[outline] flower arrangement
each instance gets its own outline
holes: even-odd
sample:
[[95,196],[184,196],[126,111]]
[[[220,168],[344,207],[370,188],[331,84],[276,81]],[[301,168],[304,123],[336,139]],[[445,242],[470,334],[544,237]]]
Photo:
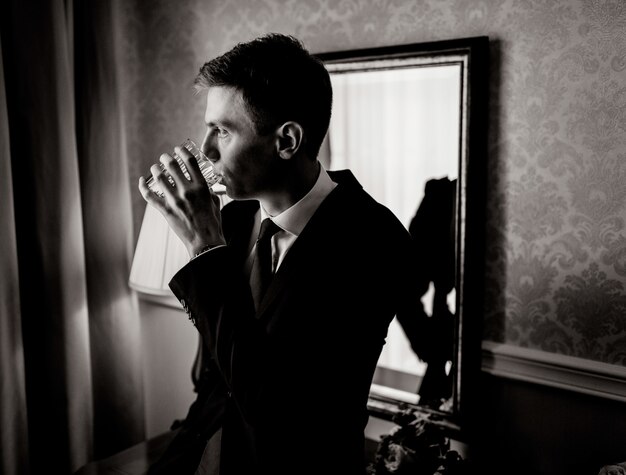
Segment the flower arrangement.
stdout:
[[388,434],[382,437],[379,443],[374,461],[368,468],[368,475],[464,475],[469,474],[467,463],[458,452],[450,449],[450,439],[446,436],[445,425],[429,414],[418,413],[411,410],[403,410],[394,416],[393,421],[397,426]]

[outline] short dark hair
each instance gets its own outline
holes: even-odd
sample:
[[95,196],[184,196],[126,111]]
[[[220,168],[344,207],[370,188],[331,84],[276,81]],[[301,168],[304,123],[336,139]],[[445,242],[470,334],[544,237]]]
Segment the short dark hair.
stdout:
[[271,33],[247,42],[238,44],[229,51],[209,61],[202,66],[194,84],[198,90],[215,86],[232,87],[240,91],[252,117],[258,133],[265,134],[286,121],[295,121],[303,127],[307,138],[304,146],[311,157],[316,157],[329,126],[332,106],[332,88],[329,75],[323,63],[317,58],[309,53],[300,41],[292,36],[275,33]]

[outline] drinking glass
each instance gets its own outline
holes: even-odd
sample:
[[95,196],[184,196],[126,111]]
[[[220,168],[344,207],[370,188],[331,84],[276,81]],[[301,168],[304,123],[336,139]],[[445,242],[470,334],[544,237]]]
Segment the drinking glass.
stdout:
[[[221,175],[217,174],[214,169],[212,163],[191,139],[187,139],[180,145],[189,151],[195,158],[199,166],[201,172],[208,186],[211,187],[221,181]],[[164,194],[154,179],[152,175],[146,176],[146,184],[148,188],[162,197]],[[180,156],[174,151],[172,155],[178,163],[184,175],[189,180],[190,176],[184,163]],[[171,176],[166,172],[163,164],[159,163],[160,168],[164,173],[170,184],[174,185],[174,182]]]

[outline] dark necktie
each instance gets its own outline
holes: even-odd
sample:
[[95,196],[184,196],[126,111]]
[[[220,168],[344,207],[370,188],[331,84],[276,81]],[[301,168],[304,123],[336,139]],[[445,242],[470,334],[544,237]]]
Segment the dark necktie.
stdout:
[[251,271],[250,279],[250,283],[255,306],[258,309],[272,276],[272,264],[271,237],[281,229],[270,219],[266,217],[261,224],[259,235],[256,242],[254,260]]

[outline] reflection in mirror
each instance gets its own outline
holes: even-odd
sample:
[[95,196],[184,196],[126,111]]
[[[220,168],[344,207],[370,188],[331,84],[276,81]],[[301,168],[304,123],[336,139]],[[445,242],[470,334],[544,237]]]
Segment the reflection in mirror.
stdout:
[[[445,64],[438,66],[418,66],[402,69],[348,72],[332,75],[334,102],[330,133],[330,167],[334,169],[349,168],[373,197],[391,209],[412,233],[420,256],[430,261],[433,253],[444,261],[425,264],[420,270],[420,277],[424,285],[415,290],[422,296],[426,314],[433,323],[394,319],[375,374],[373,391],[393,395],[409,402],[439,407],[450,399],[453,334],[452,317],[454,310],[454,241],[450,242],[450,232],[455,230],[450,206],[454,204],[456,178],[458,174],[461,66],[457,64]],[[437,328],[437,343],[425,347],[435,336],[425,340],[419,336],[427,326],[431,331]],[[422,315],[414,315],[416,321]],[[429,196],[425,199],[426,188]]]
[[[473,176],[468,169],[470,150],[476,153],[476,144],[483,144],[483,137],[468,137],[471,130],[475,135],[484,133],[482,117],[475,109],[486,106],[475,103],[470,110],[470,100],[482,97],[470,88],[478,89],[470,75],[470,57],[477,43],[486,49],[486,38],[333,53],[319,55],[331,74],[334,95],[332,118],[322,160],[330,170],[349,168],[367,191],[396,214],[412,235],[419,263],[419,280],[415,292],[421,299],[423,311],[416,315],[399,315],[391,322],[386,343],[379,359],[370,393],[371,408],[381,401],[390,403],[391,407],[403,405],[439,414],[456,425],[460,411],[463,360],[460,349],[469,347],[463,340],[468,333],[461,322],[468,309],[462,291],[467,285],[463,278],[469,267],[467,235],[468,216],[473,219],[477,216],[469,212],[467,191]],[[474,52],[474,68],[479,63]]]

